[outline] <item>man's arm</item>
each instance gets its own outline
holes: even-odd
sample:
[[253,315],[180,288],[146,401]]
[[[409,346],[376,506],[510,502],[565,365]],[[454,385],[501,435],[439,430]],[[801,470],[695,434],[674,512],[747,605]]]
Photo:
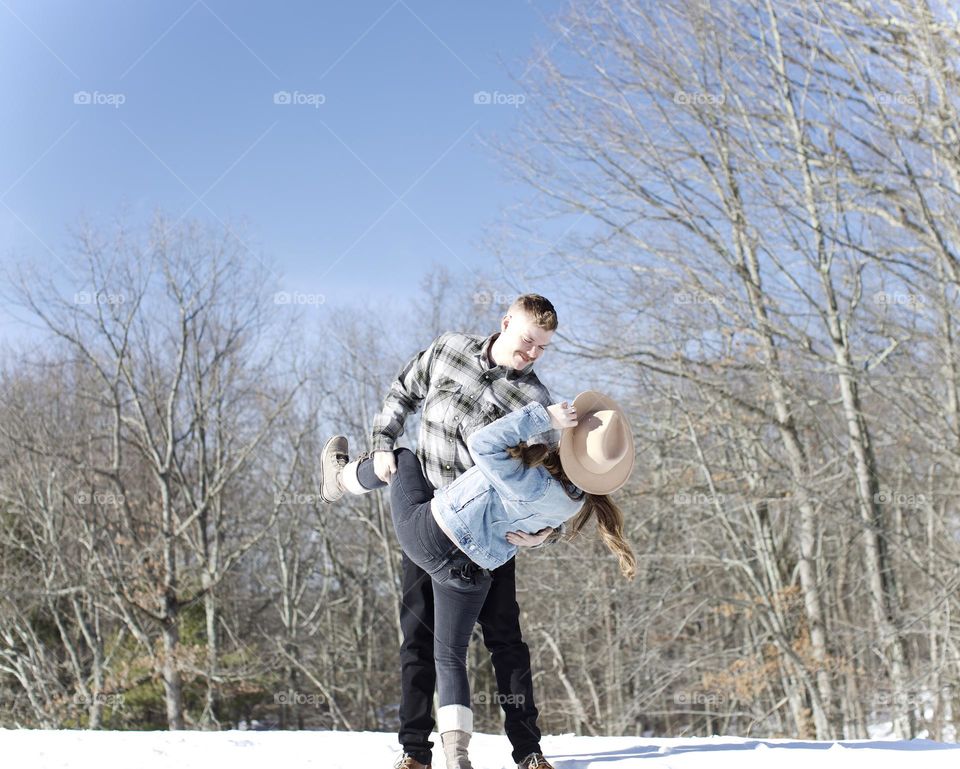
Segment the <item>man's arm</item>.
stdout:
[[372,431],[372,448],[374,452],[381,451],[392,452],[396,441],[403,432],[407,417],[416,412],[426,395],[430,381],[431,365],[436,351],[443,343],[445,335],[441,335],[422,351],[402,367],[385,396],[381,410],[374,419]]

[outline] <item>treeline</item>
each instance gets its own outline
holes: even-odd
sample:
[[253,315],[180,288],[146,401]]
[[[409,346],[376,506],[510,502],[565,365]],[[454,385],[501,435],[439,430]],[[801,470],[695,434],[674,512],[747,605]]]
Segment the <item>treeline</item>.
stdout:
[[[231,234],[158,220],[144,236],[82,234],[75,247],[75,276],[24,274],[10,291],[38,325],[36,348],[7,356],[0,394],[0,717],[3,725],[216,729],[254,720],[280,728],[394,729],[398,699],[398,554],[384,497],[372,495],[329,508],[317,503],[317,459],[323,440],[335,428],[366,449],[371,419],[398,366],[442,330],[494,331],[502,305],[520,290],[542,290],[560,309],[561,325],[542,377],[558,395],[605,388],[630,406],[637,442],[637,470],[620,497],[639,562],[638,579],[626,584],[594,536],[519,557],[520,598],[544,732],[675,735],[720,733],[827,738],[868,736],[870,725],[888,725],[897,735],[953,739],[958,716],[960,561],[960,367],[957,344],[960,33],[949,5],[839,2],[638,3],[619,0],[568,11],[557,44],[529,69],[521,129],[502,157],[535,193],[513,231],[520,240],[497,244],[507,276],[485,283],[434,273],[410,312],[336,311],[313,302],[304,321]],[[478,730],[500,732],[498,693],[480,639],[472,651]]]

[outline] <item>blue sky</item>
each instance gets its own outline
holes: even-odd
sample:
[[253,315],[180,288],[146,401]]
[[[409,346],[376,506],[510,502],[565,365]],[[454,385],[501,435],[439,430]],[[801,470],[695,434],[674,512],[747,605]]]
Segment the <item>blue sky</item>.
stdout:
[[[421,275],[436,262],[467,272],[490,262],[480,240],[485,228],[497,225],[502,208],[522,194],[478,137],[508,137],[523,107],[507,103],[519,90],[510,73],[520,76],[539,44],[548,48],[554,40],[546,21],[562,9],[559,0],[488,0],[482,3],[433,0],[364,0],[360,2],[255,2],[216,0],[141,2],[0,0],[0,85],[4,106],[0,132],[0,239],[3,259],[42,259],[54,266],[70,240],[66,229],[82,216],[107,224],[124,207],[133,223],[145,223],[158,205],[171,214],[234,222],[246,219],[251,250],[274,260],[280,288],[365,300],[416,291]],[[476,92],[492,92],[501,103],[475,104]]]

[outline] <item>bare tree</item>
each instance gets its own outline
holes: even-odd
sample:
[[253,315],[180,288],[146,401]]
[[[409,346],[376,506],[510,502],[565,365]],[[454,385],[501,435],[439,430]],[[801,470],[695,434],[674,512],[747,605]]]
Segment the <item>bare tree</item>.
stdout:
[[[580,311],[576,330],[563,334],[570,364],[597,371],[632,367],[695,386],[692,413],[711,415],[691,423],[684,461],[699,466],[714,532],[730,531],[718,556],[749,566],[747,587],[766,607],[752,642],[758,650],[771,641],[779,648],[783,698],[796,733],[806,733],[808,711],[817,737],[864,733],[865,725],[845,695],[877,660],[891,695],[884,704],[899,735],[913,735],[922,712],[913,693],[921,673],[907,651],[927,655],[929,645],[912,642],[904,612],[909,601],[931,599],[903,583],[912,572],[908,552],[917,535],[901,507],[886,503],[885,476],[894,470],[877,454],[878,408],[889,392],[878,379],[920,329],[884,298],[924,286],[952,300],[955,187],[944,140],[954,128],[957,37],[948,6],[834,3],[652,4],[625,0],[570,8],[559,44],[539,58],[523,85],[530,105],[524,125],[525,142],[501,147],[504,157],[534,192],[535,214],[571,221],[568,232],[534,260],[517,259],[516,270],[529,279],[560,273],[576,275],[575,290],[563,297]],[[866,579],[853,599],[825,580],[837,558],[849,558],[844,536],[855,537]],[[913,354],[899,370],[953,360],[952,306],[940,300],[940,332],[926,324],[922,332],[940,340],[931,357]],[[642,412],[651,383],[638,375],[633,390],[621,376],[620,389]],[[716,436],[723,436],[740,468],[722,459],[722,474],[713,469]],[[872,631],[849,643],[848,623],[866,621]],[[865,687],[867,718],[877,704],[875,681]],[[720,414],[748,428],[733,434],[723,426]],[[785,601],[799,582],[801,613]],[[929,108],[931,83],[939,106]],[[520,228],[534,220],[527,210]]]
[[[106,591],[130,632],[148,649],[155,627],[163,644],[157,662],[164,688],[169,728],[184,728],[182,669],[194,666],[180,645],[180,613],[198,601],[206,608],[206,676],[209,684],[205,719],[215,721],[218,633],[216,588],[246,551],[268,531],[276,515],[237,505],[229,487],[254,461],[256,453],[303,380],[278,369],[279,336],[271,336],[270,308],[262,279],[244,263],[243,246],[229,233],[218,236],[193,224],[171,224],[159,216],[152,225],[145,248],[122,229],[110,244],[88,228],[78,234],[78,263],[84,265],[90,284],[71,298],[62,298],[52,280],[22,276],[19,285],[21,300],[90,375],[78,381],[78,396],[96,407],[105,427],[87,460],[94,493],[101,483],[113,492],[114,509],[105,518],[110,547],[94,550],[100,590]],[[262,380],[267,369],[278,379],[275,386]]]

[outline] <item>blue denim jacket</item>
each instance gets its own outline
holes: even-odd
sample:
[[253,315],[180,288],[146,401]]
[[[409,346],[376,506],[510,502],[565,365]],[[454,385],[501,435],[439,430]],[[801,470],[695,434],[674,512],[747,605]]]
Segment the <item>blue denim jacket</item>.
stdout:
[[432,504],[448,530],[455,536],[456,544],[479,566],[490,569],[503,565],[519,550],[505,539],[510,530],[534,533],[547,526],[555,528],[576,514],[583,506],[583,499],[571,499],[558,481],[542,466],[532,468],[506,454],[506,449],[550,429],[550,417],[544,406],[538,402],[531,402],[471,434],[466,443],[475,464],[451,483],[436,491]]

